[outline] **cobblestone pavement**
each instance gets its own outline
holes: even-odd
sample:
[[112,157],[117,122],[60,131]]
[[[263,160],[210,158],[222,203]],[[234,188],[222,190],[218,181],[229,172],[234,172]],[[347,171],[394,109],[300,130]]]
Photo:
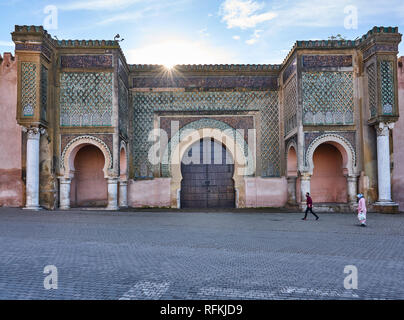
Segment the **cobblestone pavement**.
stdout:
[[[358,227],[355,214],[320,214],[320,221],[314,221],[311,215],[307,221],[301,221],[302,213],[266,213],[262,210],[223,212],[190,212],[155,210],[119,212],[75,210],[69,211],[45,211],[35,212],[18,209],[0,208],[0,299],[398,299],[404,299],[404,215],[368,214],[368,228]],[[348,264],[358,268],[358,290],[348,290],[344,289],[344,268]],[[44,290],[44,267],[48,265],[55,265],[58,270],[58,289]]]

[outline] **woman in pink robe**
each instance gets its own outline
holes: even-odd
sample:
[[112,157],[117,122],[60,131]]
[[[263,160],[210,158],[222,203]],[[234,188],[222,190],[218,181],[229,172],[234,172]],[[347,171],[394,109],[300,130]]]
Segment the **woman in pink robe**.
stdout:
[[364,197],[362,194],[358,194],[357,197],[359,198],[358,209],[358,219],[363,227],[366,227],[366,215],[367,211],[366,206],[366,202]]

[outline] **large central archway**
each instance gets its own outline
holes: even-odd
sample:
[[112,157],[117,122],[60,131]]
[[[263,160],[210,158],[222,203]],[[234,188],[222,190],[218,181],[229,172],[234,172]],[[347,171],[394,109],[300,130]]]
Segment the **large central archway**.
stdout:
[[206,138],[198,141],[191,145],[184,154],[181,164],[181,172],[183,178],[181,182],[181,208],[235,208],[235,191],[234,182],[232,178],[234,173],[234,165],[232,157],[224,145],[217,142],[212,138]]

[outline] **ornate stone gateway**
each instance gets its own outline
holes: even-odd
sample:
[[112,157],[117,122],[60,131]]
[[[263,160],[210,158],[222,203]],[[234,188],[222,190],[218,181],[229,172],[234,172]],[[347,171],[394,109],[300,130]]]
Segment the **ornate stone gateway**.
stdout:
[[[181,208],[235,208],[235,193],[234,182],[232,178],[234,171],[234,166],[232,158],[224,146],[210,139],[202,139],[191,146],[185,154],[181,167],[183,178],[181,185]],[[192,163],[187,163],[189,159]]]
[[[305,192],[312,193],[314,203],[327,211],[354,211],[357,193],[363,193],[371,210],[386,212],[398,211],[397,195],[392,193],[395,169],[390,155],[397,155],[397,144],[389,142],[394,125],[399,117],[398,69],[402,73],[402,61],[397,63],[398,46],[402,36],[396,27],[375,27],[360,38],[353,40],[331,40],[297,41],[282,64],[177,65],[171,68],[158,65],[128,64],[118,40],[56,40],[40,26],[17,26],[12,34],[16,57],[0,58],[0,109],[7,113],[15,107],[15,114],[9,117],[10,126],[0,119],[0,150],[14,161],[6,163],[0,154],[0,206],[21,195],[18,201],[29,209],[69,209],[71,205],[107,204],[105,209],[116,210],[120,207],[168,207],[175,208],[282,207],[288,202],[293,208],[305,210]],[[90,154],[84,152],[97,147],[105,165],[89,166]],[[10,191],[10,168],[17,168],[19,186],[25,185],[25,192],[18,187]],[[95,186],[103,188],[95,198],[89,190]],[[196,153],[199,162],[189,161]],[[221,161],[229,157],[233,162]],[[395,132],[402,130],[399,124]]]

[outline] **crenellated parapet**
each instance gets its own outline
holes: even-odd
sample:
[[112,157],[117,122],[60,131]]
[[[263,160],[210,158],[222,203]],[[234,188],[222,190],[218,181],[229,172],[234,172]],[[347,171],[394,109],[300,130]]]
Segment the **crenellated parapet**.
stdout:
[[4,73],[5,71],[6,70],[12,67],[16,62],[15,56],[12,55],[12,53],[6,52],[5,52],[3,56],[0,53],[0,74]]

